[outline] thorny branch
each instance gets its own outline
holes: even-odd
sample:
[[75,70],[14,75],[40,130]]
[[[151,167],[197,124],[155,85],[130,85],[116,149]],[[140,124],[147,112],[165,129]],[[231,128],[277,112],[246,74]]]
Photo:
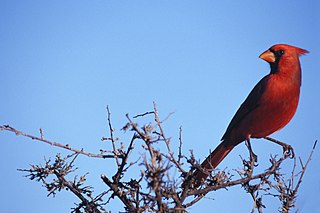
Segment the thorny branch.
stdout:
[[[107,107],[107,117],[109,136],[103,137],[101,141],[110,141],[111,151],[101,150],[101,154],[90,153],[83,150],[71,148],[69,144],[65,145],[45,139],[43,131],[40,127],[40,137],[24,133],[8,125],[0,126],[0,131],[9,131],[28,138],[72,151],[74,153],[64,158],[57,154],[54,161],[46,160],[45,165],[31,165],[31,169],[21,169],[20,171],[27,172],[30,179],[42,182],[44,187],[48,190],[48,195],[55,196],[57,192],[66,189],[75,195],[80,201],[71,212],[107,212],[105,208],[111,208],[108,204],[115,198],[119,199],[122,203],[126,212],[187,212],[188,208],[200,201],[211,192],[239,185],[252,197],[253,201],[252,211],[262,212],[268,206],[263,201],[264,196],[272,196],[279,201],[279,211],[286,213],[294,208],[299,188],[316,146],[316,141],[306,164],[299,158],[301,170],[297,172],[296,158],[292,147],[274,139],[270,138],[266,139],[282,145],[284,149],[283,156],[270,156],[270,166],[260,173],[255,172],[255,168],[259,166],[251,149],[249,160],[242,159],[243,169],[234,169],[235,174],[225,170],[222,171],[215,169],[209,177],[198,188],[193,177],[194,168],[199,168],[199,164],[194,156],[192,151],[187,155],[183,153],[182,127],[179,128],[178,147],[176,156],[171,146],[173,139],[166,137],[163,125],[172,113],[161,121],[156,104],[154,102],[153,110],[131,117],[127,114],[128,123],[121,130],[132,135],[129,142],[123,142],[115,136],[115,130],[112,126],[110,109]],[[78,178],[77,169],[73,166],[78,155],[83,155],[95,158],[115,158],[115,172],[112,176],[101,175],[101,180],[106,184],[107,189],[94,196],[93,186],[85,185],[88,173]],[[293,168],[288,177],[281,169],[283,162],[293,162]],[[140,126],[138,120],[143,117],[147,117],[153,116],[150,123]],[[75,174],[74,179],[68,180],[71,174]],[[113,154],[105,155],[106,151]],[[288,158],[291,152],[292,159]],[[135,175],[131,174],[133,170]]]

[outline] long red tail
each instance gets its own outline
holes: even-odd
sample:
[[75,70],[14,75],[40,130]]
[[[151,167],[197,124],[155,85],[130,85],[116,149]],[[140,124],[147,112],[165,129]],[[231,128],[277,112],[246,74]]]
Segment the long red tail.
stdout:
[[[196,181],[199,185],[207,178],[212,170],[216,168],[219,164],[228,154],[234,147],[235,146],[226,146],[227,143],[225,141],[221,142],[211,154],[201,163],[202,171],[200,170],[199,169],[195,171],[194,176],[194,177]],[[204,172],[203,171],[206,171],[206,173]]]

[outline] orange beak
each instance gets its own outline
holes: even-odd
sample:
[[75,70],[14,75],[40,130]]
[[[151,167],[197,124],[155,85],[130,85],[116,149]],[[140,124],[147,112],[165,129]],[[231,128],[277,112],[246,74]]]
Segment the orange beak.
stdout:
[[276,60],[274,53],[269,50],[268,50],[264,52],[258,57],[270,63],[274,63]]

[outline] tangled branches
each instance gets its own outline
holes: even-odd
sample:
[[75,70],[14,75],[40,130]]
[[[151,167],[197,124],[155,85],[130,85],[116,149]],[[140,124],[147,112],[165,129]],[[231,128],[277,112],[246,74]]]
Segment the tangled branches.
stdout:
[[[191,150],[187,155],[182,152],[182,131],[180,127],[178,146],[176,153],[172,150],[172,143],[171,138],[166,136],[163,126],[164,121],[168,119],[160,120],[155,102],[153,110],[133,117],[126,115],[128,122],[121,130],[131,135],[131,140],[126,143],[115,137],[115,131],[112,126],[110,109],[107,107],[109,133],[109,137],[103,137],[102,141],[110,142],[111,150],[100,150],[99,154],[89,153],[82,149],[75,149],[70,146],[46,140],[40,128],[40,137],[29,135],[7,125],[0,126],[0,130],[13,132],[17,135],[21,135],[37,141],[44,142],[62,148],[70,150],[73,154],[63,157],[57,154],[54,161],[46,160],[44,165],[33,165],[28,169],[19,169],[26,173],[28,178],[42,183],[48,192],[48,196],[54,196],[63,189],[70,191],[80,200],[72,210],[72,212],[107,212],[108,206],[113,199],[119,199],[122,203],[126,212],[187,212],[188,208],[198,202],[210,192],[228,188],[239,184],[252,198],[253,202],[252,213],[256,210],[260,212],[267,207],[263,202],[263,196],[270,196],[279,200],[279,212],[287,212],[294,208],[298,190],[307,167],[315,148],[315,144],[306,163],[299,159],[301,170],[297,171],[297,158],[290,159],[286,153],[281,156],[271,156],[270,161],[270,166],[260,173],[254,173],[256,166],[253,157],[248,160],[242,158],[243,168],[235,170],[235,175],[228,171],[214,170],[206,180],[198,187],[193,177],[194,169],[201,169]],[[112,176],[101,175],[101,180],[107,185],[107,189],[94,196],[94,187],[86,184],[87,173],[79,177],[75,175],[72,179],[68,179],[78,168],[74,166],[79,155],[84,155],[94,158],[114,160],[116,171]],[[280,166],[286,161],[293,161],[293,166],[291,174],[284,174]],[[141,117],[148,118],[153,116],[153,121],[141,126],[136,123]],[[135,173],[135,177],[128,177],[128,170],[139,171]],[[138,160],[133,160],[137,154],[140,146],[141,151]]]

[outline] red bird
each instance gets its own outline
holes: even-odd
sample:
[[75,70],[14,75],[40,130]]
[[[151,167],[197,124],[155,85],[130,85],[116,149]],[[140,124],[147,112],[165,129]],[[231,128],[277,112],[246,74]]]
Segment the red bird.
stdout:
[[245,140],[249,142],[250,138],[264,138],[281,129],[291,120],[295,113],[298,105],[301,82],[301,69],[299,60],[299,56],[308,53],[308,51],[300,48],[284,44],[278,44],[273,46],[266,51],[262,53],[259,57],[269,63],[271,68],[270,73],[260,80],[250,93],[246,99],[242,104],[232,119],[226,131],[221,140],[222,141],[212,153],[205,159],[201,165],[203,170],[199,169],[193,174],[198,184],[208,177],[208,173],[203,171],[212,171],[228,154],[234,147]]

